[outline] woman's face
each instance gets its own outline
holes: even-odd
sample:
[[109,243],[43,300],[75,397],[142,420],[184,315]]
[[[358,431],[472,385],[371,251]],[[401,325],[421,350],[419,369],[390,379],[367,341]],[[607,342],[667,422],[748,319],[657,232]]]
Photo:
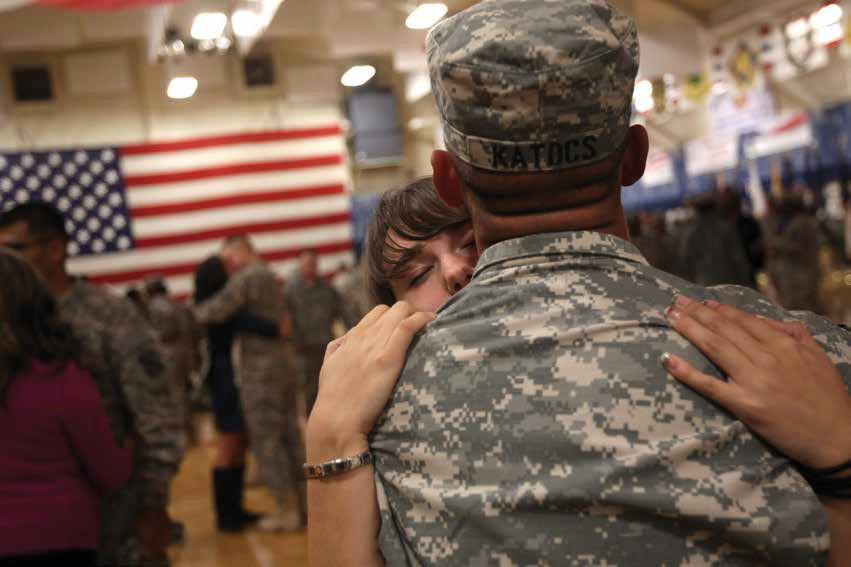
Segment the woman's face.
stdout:
[[447,300],[470,281],[478,257],[471,225],[469,222],[445,230],[428,240],[419,242],[394,237],[394,241],[398,246],[416,250],[400,277],[390,281],[390,286],[397,300],[410,302],[416,310],[433,312],[443,305]]

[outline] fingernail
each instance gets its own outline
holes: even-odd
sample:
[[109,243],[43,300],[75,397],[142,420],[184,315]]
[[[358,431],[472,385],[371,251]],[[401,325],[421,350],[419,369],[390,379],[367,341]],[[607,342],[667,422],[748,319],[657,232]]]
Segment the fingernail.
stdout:
[[660,356],[660,361],[663,366],[669,369],[674,369],[676,366],[676,362],[670,353],[666,352]]
[[665,312],[666,318],[673,320],[679,320],[682,315],[681,311],[673,307],[668,307]]
[[687,297],[682,295],[677,295],[674,300],[674,305],[682,308],[687,306],[692,303],[692,300]]
[[707,300],[705,303],[706,306],[712,309],[717,309],[721,304],[713,300]]

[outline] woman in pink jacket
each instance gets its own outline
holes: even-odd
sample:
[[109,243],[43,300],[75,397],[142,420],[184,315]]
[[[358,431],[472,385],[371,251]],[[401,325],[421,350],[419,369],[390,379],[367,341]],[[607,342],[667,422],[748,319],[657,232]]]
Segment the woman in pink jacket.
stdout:
[[16,254],[0,249],[0,409],[0,565],[94,565],[98,533],[98,492],[118,489],[128,480],[131,470],[131,449],[117,446],[98,392],[89,374],[74,362],[75,344],[69,330],[60,320],[55,302],[33,269]]

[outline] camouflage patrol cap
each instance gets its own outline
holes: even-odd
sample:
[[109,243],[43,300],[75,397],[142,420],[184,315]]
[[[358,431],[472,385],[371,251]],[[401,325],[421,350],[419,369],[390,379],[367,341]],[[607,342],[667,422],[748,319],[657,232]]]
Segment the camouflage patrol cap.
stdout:
[[639,47],[634,23],[602,0],[486,0],[434,26],[426,41],[431,83],[443,124],[445,142],[451,153],[476,168],[507,172],[526,172],[557,170],[597,162],[612,154],[624,142],[630,121],[633,88],[639,61]]

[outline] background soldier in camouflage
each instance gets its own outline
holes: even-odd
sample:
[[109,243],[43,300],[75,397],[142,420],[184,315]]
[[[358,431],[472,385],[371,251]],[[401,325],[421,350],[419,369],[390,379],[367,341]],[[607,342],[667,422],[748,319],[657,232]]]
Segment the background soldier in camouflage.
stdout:
[[695,217],[687,224],[679,242],[678,257],[679,274],[685,279],[703,286],[730,284],[752,287],[751,268],[745,251],[741,243],[736,226],[729,220],[721,216],[715,195],[711,193],[694,199],[691,204]]
[[814,492],[791,463],[714,404],[668,377],[658,358],[665,352],[676,354],[702,372],[721,377],[717,368],[667,324],[666,309],[676,294],[732,304],[752,313],[804,322],[851,386],[850,336],[817,316],[783,312],[751,290],[737,287],[702,288],[648,266],[628,238],[620,200],[621,186],[630,186],[642,176],[649,146],[645,129],[629,125],[632,91],[639,62],[635,25],[601,0],[495,0],[481,3],[435,26],[426,40],[430,74],[449,153],[437,151],[432,158],[436,188],[448,204],[468,206],[481,255],[472,282],[449,301],[413,347],[385,414],[371,437],[382,517],[379,544],[389,565],[537,566],[550,565],[821,565],[829,540],[824,510]]
[[773,200],[772,214],[765,220],[766,262],[766,269],[778,293],[780,302],[786,309],[821,311],[818,290],[820,271],[818,256],[820,241],[818,223],[814,215],[808,211],[801,193],[794,191],[778,199]]
[[297,348],[303,359],[304,367],[304,384],[306,415],[309,416],[317,396],[319,376],[327,345],[334,338],[333,325],[335,321],[342,321],[348,329],[357,323],[357,319],[352,319],[350,311],[345,309],[340,294],[326,281],[319,277],[316,252],[307,250],[299,255],[298,278],[289,285],[287,291],[288,302],[293,326],[293,337]]
[[127,301],[81,279],[68,276],[65,266],[67,237],[62,215],[47,204],[32,203],[19,206],[0,216],[0,244],[18,251],[38,269],[57,298],[62,317],[70,325],[81,344],[80,360],[90,371],[99,389],[116,438],[121,444],[129,435],[135,439],[134,472],[127,487],[103,499],[98,560],[100,565],[168,565],[165,549],[170,537],[170,523],[166,513],[170,482],[182,457],[180,412],[173,397],[168,375],[152,329]]
[[[250,334],[240,334],[237,345],[240,355],[238,372],[241,402],[254,453],[263,479],[279,506],[277,513],[264,517],[259,526],[267,530],[296,529],[305,523],[306,508],[302,473],[303,449],[297,421],[296,399],[298,380],[291,347],[278,340]],[[225,241],[221,255],[231,275],[223,291],[193,309],[199,323],[214,323],[224,321],[243,309],[260,317],[288,321],[285,293],[273,272],[262,262],[246,236],[238,236]],[[287,506],[295,492],[295,507]]]
[[190,403],[190,396],[192,389],[191,375],[194,370],[200,367],[200,353],[199,349],[200,331],[189,308],[169,298],[168,290],[162,279],[157,277],[145,280],[145,291],[148,319],[155,331],[168,360],[171,382],[175,398],[179,401],[187,442],[194,442],[195,436]]

